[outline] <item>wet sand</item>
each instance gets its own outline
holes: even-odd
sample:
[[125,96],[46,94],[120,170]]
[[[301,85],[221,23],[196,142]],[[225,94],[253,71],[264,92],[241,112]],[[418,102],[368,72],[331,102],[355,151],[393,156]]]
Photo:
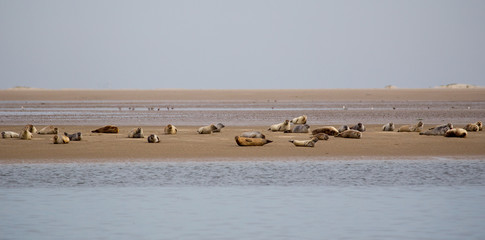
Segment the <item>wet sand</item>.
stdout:
[[[228,92],[215,90],[199,91],[194,90],[126,91],[92,91],[2,90],[0,96],[3,107],[17,104],[21,101],[28,105],[28,101],[51,101],[47,104],[56,104],[62,101],[79,101],[74,108],[90,104],[94,101],[138,101],[142,100],[153,101],[167,100],[182,101],[212,101],[224,104],[224,101],[236,101],[243,105],[252,100],[266,108],[274,104],[267,99],[274,99],[278,102],[293,102],[297,100],[307,104],[337,101],[345,101],[359,105],[362,101],[379,102],[385,105],[376,116],[367,110],[350,111],[338,110],[322,110],[308,121],[312,129],[325,125],[339,126],[354,123],[359,119],[370,119],[362,122],[368,127],[362,139],[347,139],[331,137],[328,141],[319,141],[314,148],[297,148],[287,141],[291,139],[309,139],[310,134],[289,134],[267,131],[268,127],[277,119],[284,117],[288,119],[300,115],[298,109],[274,112],[262,109],[255,110],[247,109],[245,113],[252,113],[252,117],[263,121],[244,121],[238,113],[237,109],[226,112],[222,111],[221,115],[207,114],[196,109],[177,114],[178,122],[168,122],[171,118],[161,120],[144,122],[135,117],[124,121],[113,120],[107,112],[106,117],[106,124],[116,124],[120,126],[120,134],[95,134],[90,131],[101,126],[102,118],[94,122],[89,122],[90,116],[79,112],[80,120],[60,124],[65,117],[61,114],[43,115],[41,120],[33,118],[37,115],[27,115],[30,119],[16,122],[8,119],[20,119],[26,114],[18,110],[6,111],[0,123],[0,131],[9,130],[19,132],[28,121],[39,120],[35,125],[39,129],[46,125],[54,124],[63,132],[83,132],[83,141],[60,145],[51,144],[52,135],[42,135],[34,134],[33,140],[7,139],[0,139],[0,163],[90,162],[119,161],[192,161],[283,159],[287,160],[308,159],[429,159],[437,157],[468,158],[485,159],[485,132],[470,132],[467,138],[462,139],[437,136],[421,136],[417,133],[382,132],[380,128],[385,122],[380,123],[369,121],[377,116],[381,122],[388,118],[405,120],[395,122],[397,126],[414,122],[423,115],[431,117],[439,113],[444,114],[425,122],[425,128],[451,121],[456,127],[463,127],[467,121],[484,121],[485,89],[464,89],[449,91],[449,89],[397,90],[285,90],[233,91]],[[261,147],[240,147],[236,145],[234,137],[242,132],[252,130],[261,131],[274,142]],[[222,117],[231,115],[229,123],[237,123],[240,118],[240,124],[227,124],[220,134],[200,135],[195,132],[199,126],[219,122],[218,117]],[[135,139],[127,138],[128,131],[137,126],[142,126],[146,136],[153,133],[161,136],[161,143],[149,144],[146,139]],[[178,135],[163,135],[163,126],[169,123],[175,124],[179,130]],[[394,110],[389,107],[396,103],[407,110],[398,115],[392,115]],[[444,106],[439,110],[430,113],[425,105],[433,107]],[[336,112],[330,121],[322,117],[327,113]],[[458,113],[454,106],[464,108],[470,104],[474,109],[462,109]],[[201,121],[181,120],[185,118],[201,118]],[[126,114],[122,111],[115,113],[123,118]],[[415,101],[423,101],[416,107]],[[136,111],[132,116],[141,115]],[[465,113],[468,117],[462,118]]]
[[[219,133],[204,135],[196,133],[197,128],[193,126],[178,126],[179,132],[175,135],[164,135],[162,127],[148,126],[143,128],[146,136],[152,133],[159,135],[161,139],[161,143],[153,144],[148,143],[146,138],[142,139],[126,138],[131,126],[121,127],[119,134],[107,134],[91,133],[95,126],[60,126],[61,132],[83,132],[83,140],[60,145],[52,144],[52,135],[41,135],[35,134],[33,140],[7,139],[0,139],[0,163],[14,163],[81,162],[124,161],[171,161],[178,160],[203,161],[226,160],[267,160],[273,158],[290,160],[315,158],[322,160],[328,159],[347,158],[377,159],[451,157],[459,158],[468,157],[482,159],[485,155],[485,132],[472,132],[465,138],[447,138],[440,136],[424,136],[414,133],[382,132],[379,125],[371,125],[363,135],[362,139],[348,139],[331,137],[326,141],[319,141],[314,148],[295,147],[287,140],[294,139],[309,139],[310,134],[304,134],[273,132],[267,131],[265,126],[238,127],[226,127]],[[235,142],[234,137],[244,131],[259,130],[265,134],[267,138],[275,142],[259,147],[239,147]],[[1,126],[2,129],[21,130],[22,126]]]

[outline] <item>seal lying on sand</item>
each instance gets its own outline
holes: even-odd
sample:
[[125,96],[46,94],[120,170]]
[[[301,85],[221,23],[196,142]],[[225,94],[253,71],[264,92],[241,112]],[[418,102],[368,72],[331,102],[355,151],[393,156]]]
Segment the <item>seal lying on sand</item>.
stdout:
[[32,138],[32,134],[29,130],[28,132],[28,129],[24,129],[20,135],[20,139],[27,140],[31,140]]
[[249,132],[244,132],[240,135],[241,137],[250,138],[263,138],[264,140],[265,136],[265,135],[258,131],[253,131]]
[[295,146],[300,147],[314,147],[316,143],[319,139],[316,137],[314,137],[310,140],[289,140],[289,142],[293,143]]
[[2,138],[19,138],[20,136],[20,134],[12,131],[3,131],[2,133],[1,131]]
[[135,128],[130,131],[128,135],[128,138],[144,138],[143,129],[139,127],[140,128]]
[[334,137],[351,138],[360,139],[363,133],[357,130],[350,129],[345,131],[341,133],[340,133]]
[[423,122],[419,121],[416,125],[410,126],[412,125],[405,125],[401,126],[398,130],[398,132],[421,132],[423,130],[424,126]]
[[212,131],[215,132],[220,132],[222,128],[223,128],[226,126],[221,123],[217,123],[219,124],[215,125],[216,127],[216,129]]
[[482,123],[483,122],[479,121],[475,124],[479,127],[479,131],[482,131],[483,127]]
[[116,126],[109,125],[102,127],[92,131],[90,132],[94,133],[119,133],[119,128]]
[[456,137],[465,138],[467,135],[467,131],[465,129],[461,128],[455,128],[447,131],[444,136],[447,137]]
[[359,124],[354,125],[356,126],[350,127],[350,129],[355,130],[362,132],[366,131],[365,130],[365,126],[361,123],[357,123]]
[[53,143],[56,144],[66,144],[70,142],[70,141],[69,137],[60,135],[55,135],[53,138]]
[[291,129],[290,121],[289,120],[285,120],[283,123],[275,124],[270,126],[270,128],[268,130],[274,131],[272,132],[280,131],[284,132],[285,131],[290,131]]
[[309,138],[313,138],[315,137],[319,139],[320,140],[328,140],[329,138],[329,136],[327,134],[323,133],[319,133],[317,134],[312,136]]
[[391,122],[389,123],[388,123],[384,125],[383,124],[382,131],[394,131],[395,127],[394,128],[394,124],[395,123]]
[[262,146],[269,143],[274,142],[272,141],[267,139],[261,138],[249,138],[238,136],[237,137],[236,135],[235,140],[238,146]]
[[471,123],[469,124],[468,124],[463,128],[467,131],[473,132],[474,131],[480,131],[480,127],[475,123]]
[[451,129],[453,129],[453,124],[449,123],[447,124],[446,124],[438,126],[431,128],[425,132],[421,132],[418,134],[423,135],[429,135],[444,136],[447,131]]
[[24,129],[25,130],[30,131],[28,132],[33,133],[37,132],[37,130],[33,125],[29,124],[25,126]]
[[207,126],[201,127],[196,131],[200,134],[210,134],[215,130],[218,128],[214,125],[212,124]]
[[304,125],[295,125],[292,130],[288,131],[283,131],[286,133],[308,133],[309,131],[310,126],[306,124],[302,124]]
[[322,127],[315,129],[312,131],[312,135],[315,135],[319,133],[323,133],[327,134],[331,136],[335,136],[340,133],[338,131],[335,127],[331,126],[325,126],[323,127]]
[[307,120],[307,116],[305,115],[301,115],[303,116],[300,116],[291,120],[290,122],[294,124],[306,124]]
[[37,134],[58,134],[58,128],[57,128],[53,126],[47,126],[43,128],[38,131]]
[[159,137],[157,135],[153,134],[151,134],[147,139],[149,144],[150,143],[159,143],[160,141]]
[[349,130],[349,127],[346,125],[342,125],[338,130],[339,133],[344,131]]
[[69,134],[66,132],[64,132],[64,136],[67,136],[68,137],[70,141],[81,141],[82,137],[82,133],[80,132],[75,133],[71,134]]
[[174,125],[170,124],[168,124],[168,125],[164,127],[164,133],[167,134],[176,134],[178,130],[177,129]]

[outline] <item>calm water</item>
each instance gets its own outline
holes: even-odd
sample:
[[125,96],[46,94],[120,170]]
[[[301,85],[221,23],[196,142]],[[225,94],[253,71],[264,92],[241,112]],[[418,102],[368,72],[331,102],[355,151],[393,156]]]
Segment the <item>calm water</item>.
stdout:
[[280,161],[192,162],[69,164],[24,164],[0,165],[0,239],[485,239],[485,160],[428,159],[424,160],[382,160]]

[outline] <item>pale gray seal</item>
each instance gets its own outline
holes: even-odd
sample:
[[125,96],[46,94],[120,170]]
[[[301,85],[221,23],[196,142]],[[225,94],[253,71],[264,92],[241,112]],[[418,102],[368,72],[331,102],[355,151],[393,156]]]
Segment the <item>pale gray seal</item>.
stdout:
[[253,131],[249,132],[244,132],[240,135],[241,137],[250,138],[263,138],[264,140],[265,136],[265,135],[258,131]]
[[216,127],[216,129],[212,131],[215,132],[220,132],[222,128],[223,128],[226,126],[221,123],[219,123],[215,125]]
[[361,123],[357,123],[359,124],[354,125],[356,126],[350,127],[350,129],[355,130],[362,132],[366,131],[365,130],[365,126]]
[[215,130],[218,128],[214,125],[212,124],[207,126],[201,127],[199,128],[197,132],[200,134],[210,134]]
[[421,132],[418,134],[423,135],[429,135],[444,136],[447,131],[451,129],[453,129],[453,124],[449,123],[446,124],[442,125],[441,125],[431,128],[428,130],[424,132]]

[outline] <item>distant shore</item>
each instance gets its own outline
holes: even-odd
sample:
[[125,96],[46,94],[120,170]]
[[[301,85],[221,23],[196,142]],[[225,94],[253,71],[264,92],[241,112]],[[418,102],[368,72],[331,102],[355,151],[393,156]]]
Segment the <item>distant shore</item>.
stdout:
[[309,101],[313,100],[324,101],[485,101],[485,88],[456,89],[440,88],[438,89],[330,89],[274,90],[195,90],[173,89],[145,90],[85,90],[81,89],[55,90],[30,89],[26,90],[0,90],[0,101],[67,101],[112,100],[273,100],[277,100],[297,101],[302,100]]

